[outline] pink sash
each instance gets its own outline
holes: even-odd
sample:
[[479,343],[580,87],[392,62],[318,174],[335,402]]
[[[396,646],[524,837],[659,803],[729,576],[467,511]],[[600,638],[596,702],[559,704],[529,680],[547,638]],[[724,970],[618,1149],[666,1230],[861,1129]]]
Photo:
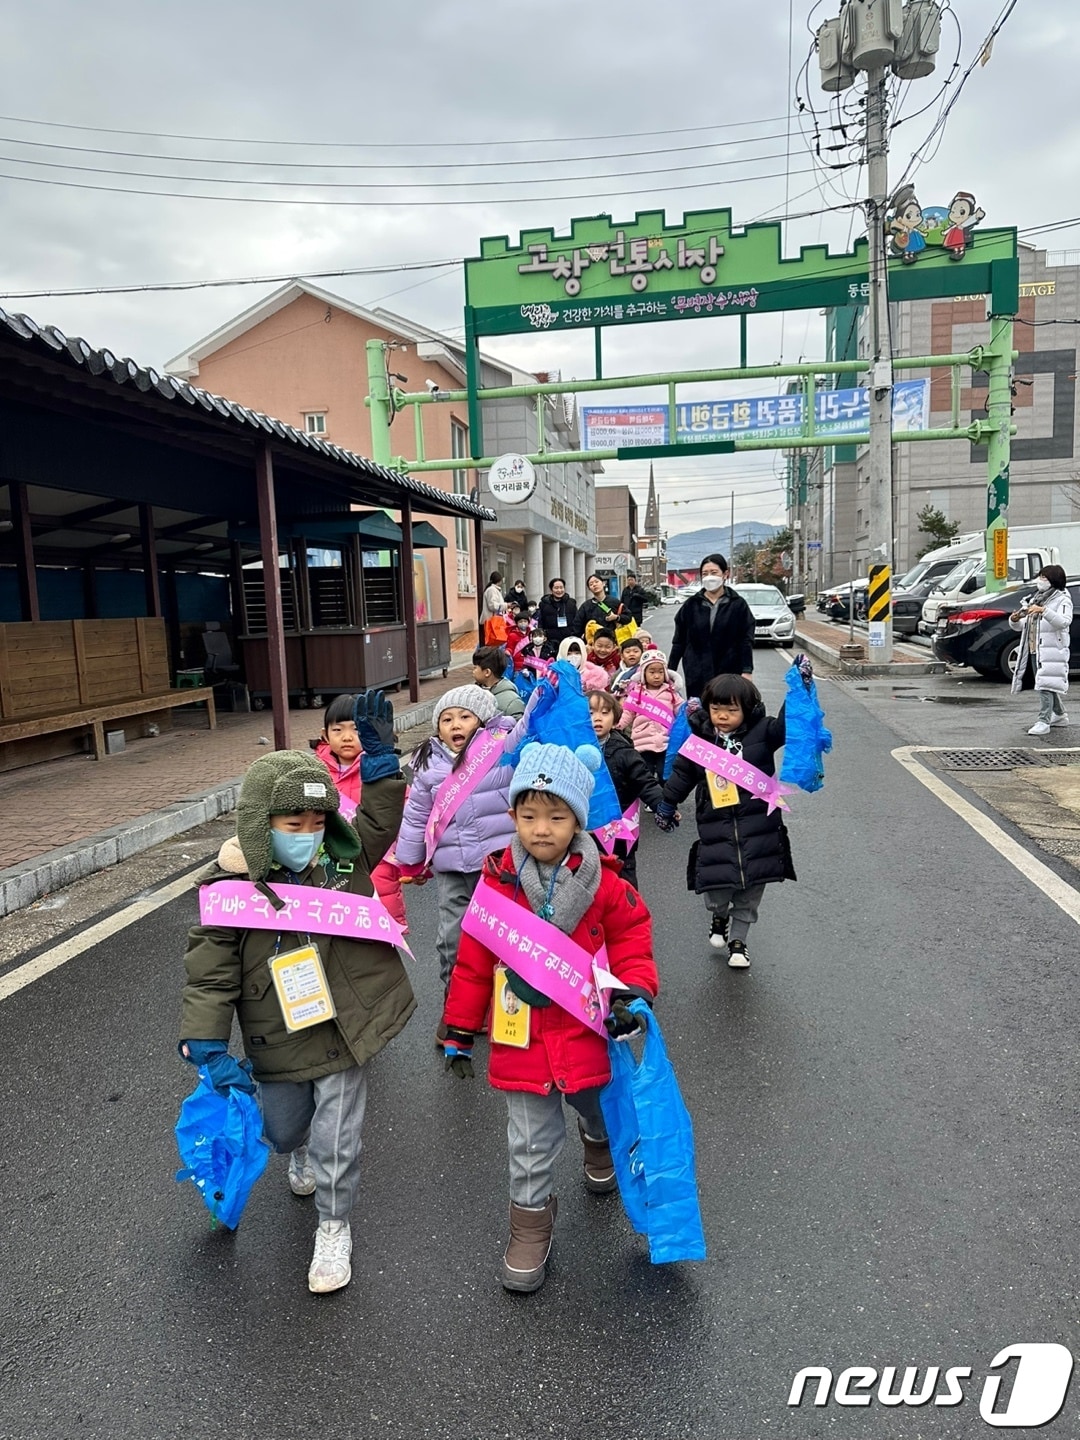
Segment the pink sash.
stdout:
[[592,832],[593,836],[609,856],[614,853],[615,843],[622,838],[632,847],[639,837],[640,827],[640,801],[634,801],[618,820],[613,821]]
[[269,888],[286,904],[280,909],[275,909],[269,898],[248,879],[205,884],[199,891],[200,923],[207,925],[337,936],[359,940],[381,941],[403,949],[412,956],[401,927],[377,896],[368,897],[302,885],[276,883]]
[[653,699],[642,691],[633,690],[628,692],[622,702],[623,710],[639,715],[661,726],[669,732],[675,720],[675,714],[662,702]]
[[539,917],[500,889],[480,882],[462,922],[462,930],[476,939],[527,982],[598,1035],[605,1036],[604,1021],[610,1009],[604,990],[622,988],[619,979],[607,971],[606,946],[593,955],[553,924]]
[[507,743],[507,731],[485,729],[480,737],[470,744],[465,761],[458,770],[450,772],[439,786],[425,829],[425,864],[430,863],[439,842],[461,803],[473,793],[502,757]]
[[766,800],[768,814],[777,808],[786,811],[791,810],[783,798],[786,791],[777,778],[767,774],[730,752],[695,735],[690,735],[677,752],[704,768],[736,784],[754,797]]

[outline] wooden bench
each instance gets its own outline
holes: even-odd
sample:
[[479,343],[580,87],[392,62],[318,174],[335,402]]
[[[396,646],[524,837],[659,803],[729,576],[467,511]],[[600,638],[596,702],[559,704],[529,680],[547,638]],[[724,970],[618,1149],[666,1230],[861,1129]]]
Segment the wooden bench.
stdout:
[[61,713],[27,716],[8,721],[0,721],[0,743],[22,740],[73,729],[86,729],[91,733],[94,757],[99,760],[106,757],[104,726],[106,722],[191,704],[205,702],[209,729],[216,729],[216,712],[212,687],[198,687],[167,691],[154,695],[145,695],[77,708]]

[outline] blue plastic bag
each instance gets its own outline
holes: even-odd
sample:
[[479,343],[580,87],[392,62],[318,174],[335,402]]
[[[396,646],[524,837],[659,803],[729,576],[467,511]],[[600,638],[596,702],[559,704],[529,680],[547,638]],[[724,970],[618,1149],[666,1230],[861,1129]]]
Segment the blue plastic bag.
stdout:
[[812,673],[804,674],[798,659],[788,669],[785,676],[787,691],[784,714],[786,739],[780,777],[782,782],[791,783],[810,793],[822,788],[824,781],[823,755],[832,749],[832,736],[824,723],[824,713],[819,703]]
[[612,1081],[599,1092],[620,1194],[628,1218],[635,1231],[648,1237],[652,1264],[705,1260],[706,1252],[696,1184],[692,1125],[657,1020],[643,1000],[634,1000],[629,1007],[647,1025],[641,1062],[637,1061],[628,1043],[609,1042]]
[[175,1131],[180,1158],[185,1167],[176,1173],[177,1181],[193,1180],[215,1222],[235,1230],[253,1186],[266,1168],[271,1146],[262,1138],[263,1118],[255,1096],[231,1087],[226,1097],[213,1090],[206,1069],[199,1068],[200,1084],[182,1103]]
[[[532,707],[528,712],[528,726],[525,736],[514,757],[515,765],[522,744],[529,741],[562,745],[573,750],[583,744],[597,746],[588,701],[583,691],[580,674],[569,661],[555,661],[547,674],[537,681]],[[592,831],[619,819],[622,813],[615,787],[605,764],[594,775],[594,785],[586,828]]]
[[670,731],[666,752],[663,774],[664,781],[670,777],[680,748],[690,736],[692,732],[689,725],[690,705],[694,704],[696,709],[696,702],[690,702],[681,708],[675,718]]

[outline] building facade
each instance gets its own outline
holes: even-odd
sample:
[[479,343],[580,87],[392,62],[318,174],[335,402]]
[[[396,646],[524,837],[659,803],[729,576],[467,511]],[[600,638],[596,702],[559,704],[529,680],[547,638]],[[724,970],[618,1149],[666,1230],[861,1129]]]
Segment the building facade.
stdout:
[[[1048,252],[1020,244],[1020,308],[1015,320],[1014,347],[1019,353],[1014,367],[1013,420],[1017,427],[1011,449],[1009,522],[1011,526],[1080,520],[1080,493],[1076,457],[1078,444],[1076,322],[1080,312],[1080,253]],[[869,557],[869,495],[867,451],[850,446],[809,452],[804,496],[789,486],[789,519],[800,522],[800,560],[810,584],[837,582],[866,573]],[[957,440],[902,444],[893,447],[893,488],[894,574],[908,569],[929,540],[919,529],[918,514],[927,504],[939,510],[964,533],[983,529],[986,522],[987,448]],[[990,339],[985,296],[964,296],[953,299],[909,301],[889,306],[895,355],[963,354]],[[827,313],[827,359],[867,355],[866,308],[847,307]],[[930,427],[951,425],[951,376],[947,370],[902,372],[905,377],[930,379]],[[986,373],[961,371],[960,425],[986,417]]]
[[[170,360],[168,372],[364,455],[372,453],[366,344],[373,339],[385,344],[391,384],[404,391],[422,391],[425,385],[447,394],[465,388],[465,358],[462,349],[441,334],[383,309],[369,310],[306,282],[295,280]],[[481,554],[475,554],[475,533],[470,522],[447,519],[436,523],[446,541],[447,607],[454,636],[476,629],[478,600],[492,571],[502,572],[507,585],[524,578],[530,598],[538,597],[550,576],[562,572],[574,593],[582,593],[587,566],[595,549],[594,464],[537,466],[537,490],[525,504],[512,505],[494,500],[484,475],[467,466],[471,445],[466,401],[449,400],[418,407],[426,457],[463,460],[443,472],[424,472],[423,479],[438,488],[476,497],[497,511],[498,521],[484,529]],[[538,453],[541,449],[581,450],[574,411],[557,396],[558,405],[544,404],[544,446],[538,444],[540,424],[534,400],[522,398],[485,402],[483,416],[486,453]],[[484,355],[481,371],[482,387],[531,383],[536,377]],[[392,452],[409,460],[418,458],[413,415],[408,411],[395,415],[391,436]]]

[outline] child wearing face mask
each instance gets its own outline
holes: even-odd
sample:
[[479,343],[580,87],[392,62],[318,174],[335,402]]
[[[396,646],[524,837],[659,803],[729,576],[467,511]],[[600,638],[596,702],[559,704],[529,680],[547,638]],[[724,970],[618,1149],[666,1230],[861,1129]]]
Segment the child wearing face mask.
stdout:
[[[393,747],[393,711],[380,692],[364,692],[354,699],[353,715],[361,746],[362,796],[352,824],[341,816],[339,794],[323,764],[308,752],[280,751],[258,758],[244,776],[237,811],[236,837],[223,844],[215,867],[200,879],[200,908],[208,920],[189,931],[179,1048],[184,1058],[206,1070],[212,1087],[225,1096],[234,1087],[259,1094],[266,1138],[278,1153],[289,1153],[288,1184],[295,1196],[313,1196],[318,1222],[307,1287],[317,1295],[339,1290],[351,1279],[351,1213],[357,1189],[369,1059],[402,1029],[415,1007],[411,986],[389,931],[375,919],[367,931],[389,935],[380,942],[330,923],[331,908],[346,915],[373,900],[372,872],[393,844],[401,818],[406,786]],[[287,1006],[288,986],[280,1000],[269,962],[288,963],[293,956],[294,974],[319,975],[332,1004],[332,1016],[315,1019]],[[286,886],[319,892],[320,904],[310,906],[303,933],[288,930]],[[243,911],[215,906],[227,884],[251,890]],[[242,1064],[227,1051],[234,1018],[239,1024],[246,1061]]]
[[1040,571],[1035,582],[1035,592],[1009,618],[1010,627],[1021,634],[1012,684],[1012,693],[1020,692],[1029,663],[1035,667],[1035,689],[1040,705],[1038,718],[1026,733],[1035,736],[1046,736],[1051,728],[1069,725],[1062,697],[1068,692],[1070,661],[1070,635],[1073,607],[1064,568],[1052,563]]
[[[709,944],[716,951],[728,950],[728,967],[745,970],[751,964],[746,942],[768,884],[796,878],[782,811],[734,781],[724,779],[680,752],[664,788],[663,800],[656,808],[657,824],[669,830],[675,822],[676,807],[696,789],[696,818],[699,838],[692,848],[687,872],[688,888],[703,896],[712,916]],[[756,685],[742,676],[727,674],[714,677],[704,688],[699,707],[690,702],[689,725],[693,737],[740,757],[764,776],[776,775],[775,753],[785,744],[784,708],[776,718],[768,716]]]
[[434,733],[412,756],[413,778],[396,846],[396,855],[404,878],[422,884],[434,873],[438,896],[437,950],[441,985],[446,992],[457,956],[462,920],[488,854],[505,849],[513,833],[508,797],[512,772],[503,746],[514,722],[500,715],[491,692],[471,683],[450,689],[437,701],[433,716]]
[[586,645],[582,638],[571,636],[564,639],[558,647],[557,658],[561,660],[568,660],[578,670],[582,680],[582,687],[585,692],[608,689],[611,677],[605,669],[588,659]]

